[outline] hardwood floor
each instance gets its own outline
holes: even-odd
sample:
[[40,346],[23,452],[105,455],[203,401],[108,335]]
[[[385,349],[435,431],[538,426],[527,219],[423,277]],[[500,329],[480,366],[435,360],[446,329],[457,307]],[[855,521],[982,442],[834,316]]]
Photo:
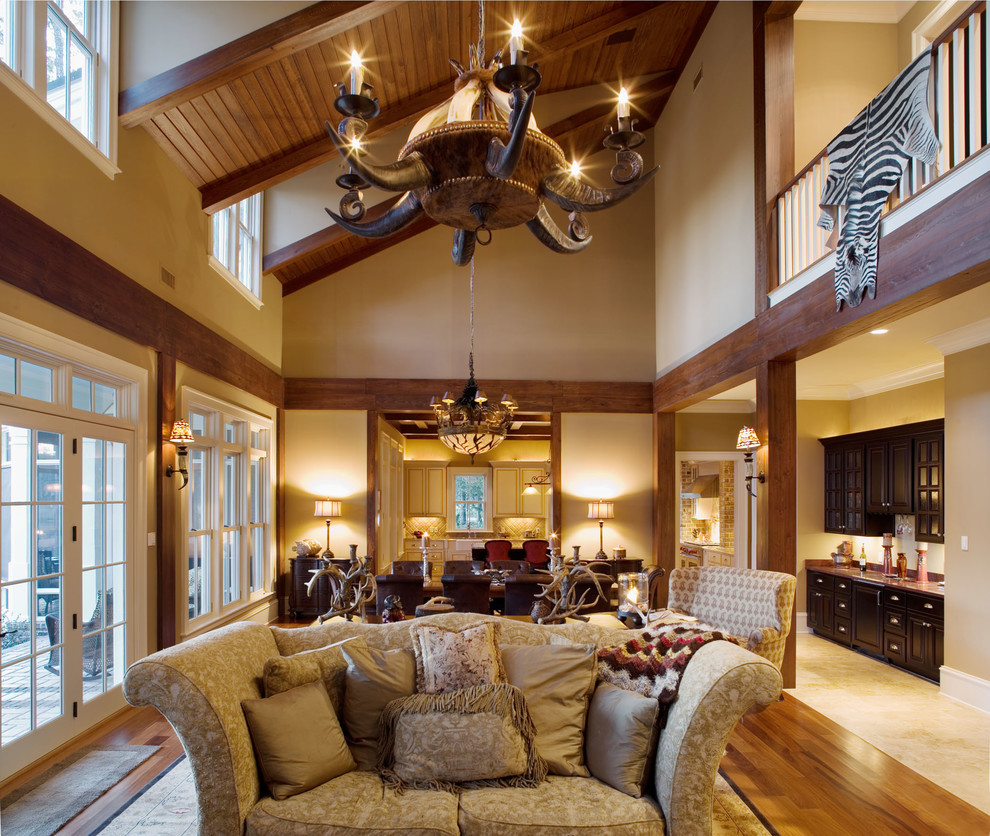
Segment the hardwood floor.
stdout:
[[781,836],[848,834],[884,835],[919,834],[962,836],[990,834],[990,817],[934,784],[793,697],[786,693],[783,699],[757,714],[747,715],[731,736],[721,767],[724,773]]
[[[940,788],[786,693],[782,700],[760,713],[746,716],[731,736],[722,765],[725,776],[743,793],[768,824],[782,836],[809,836],[926,834],[960,836],[990,833],[990,817]],[[154,708],[131,708],[2,788],[6,794],[70,752],[86,744],[159,744],[162,749],[60,831],[64,834],[90,834],[181,755],[181,746],[169,725]]]

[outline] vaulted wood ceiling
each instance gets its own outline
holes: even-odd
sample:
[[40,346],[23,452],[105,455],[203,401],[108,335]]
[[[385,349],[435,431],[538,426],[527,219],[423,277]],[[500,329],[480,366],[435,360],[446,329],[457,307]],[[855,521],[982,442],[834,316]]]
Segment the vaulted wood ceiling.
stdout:
[[[340,119],[334,108],[335,83],[345,80],[352,48],[368,59],[368,79],[381,103],[381,115],[371,122],[370,139],[407,124],[452,94],[455,74],[447,59],[467,60],[467,46],[477,41],[478,3],[377,0],[370,2],[320,2],[120,93],[120,124],[126,127],[143,126],[200,191],[205,212],[215,211],[337,157],[323,123]],[[517,16],[524,24],[530,62],[538,62],[542,73],[541,96],[602,83],[630,87],[639,130],[648,131],[656,123],[683,68],[714,9],[715,2],[509,2],[490,0],[485,3],[487,56],[506,44],[510,22]],[[434,225],[425,217],[391,238],[373,241],[355,237],[333,225],[264,257],[264,270],[279,278],[286,295]],[[600,150],[604,126],[614,112],[614,101],[602,101],[542,129],[578,159]],[[392,197],[369,210],[369,217],[392,203]],[[365,198],[370,206],[382,198],[369,192]]]

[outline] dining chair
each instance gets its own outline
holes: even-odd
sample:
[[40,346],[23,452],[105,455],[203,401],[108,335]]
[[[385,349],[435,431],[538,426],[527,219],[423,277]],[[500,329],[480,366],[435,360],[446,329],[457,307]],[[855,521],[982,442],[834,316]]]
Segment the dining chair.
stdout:
[[489,613],[491,578],[483,574],[479,575],[460,573],[443,575],[441,579],[444,596],[452,600],[455,612],[466,613]]
[[504,614],[508,616],[517,615],[530,615],[535,597],[542,592],[541,584],[546,584],[550,582],[550,576],[544,573],[519,573],[507,576],[505,580],[504,605]]
[[391,595],[397,595],[407,616],[411,617],[415,611],[415,607],[424,601],[423,575],[393,573],[376,576],[376,613],[380,615],[384,610],[384,604],[385,598]]
[[463,560],[454,560],[452,561],[444,561],[443,568],[443,574],[469,574],[479,572],[485,567],[483,561]]
[[528,573],[530,570],[530,564],[524,560],[495,560],[489,562],[489,568],[495,570],[505,573],[512,573],[523,572]]
[[485,542],[485,548],[489,565],[495,560],[506,560],[510,558],[509,553],[511,546],[511,541],[503,539],[490,540]]
[[549,541],[540,539],[532,539],[524,541],[523,546],[526,561],[536,568],[545,568],[549,563],[549,558],[547,553],[549,546]]
[[423,565],[421,560],[399,560],[392,563],[390,568],[391,574],[418,575],[422,577],[423,573]]

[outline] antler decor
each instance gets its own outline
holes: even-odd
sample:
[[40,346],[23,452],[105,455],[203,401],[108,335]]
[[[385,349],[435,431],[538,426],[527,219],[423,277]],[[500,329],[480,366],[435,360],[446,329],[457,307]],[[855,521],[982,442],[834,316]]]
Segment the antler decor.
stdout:
[[327,612],[319,616],[319,624],[336,616],[343,616],[348,621],[370,601],[376,598],[376,581],[373,573],[368,570],[368,556],[359,557],[352,553],[349,565],[345,571],[340,567],[331,563],[329,558],[323,557],[324,567],[316,572],[306,586],[307,595],[311,596],[314,585],[321,576],[327,575],[331,588],[330,607]]
[[[600,585],[600,580],[611,580],[611,576],[594,572],[589,566],[578,563],[572,558],[565,559],[560,568],[554,571],[536,570],[550,576],[549,584],[540,584],[544,591],[535,596],[531,617],[535,623],[546,624],[563,622],[567,617],[575,617],[579,611],[591,606],[600,598],[605,598],[604,593]],[[586,602],[587,597],[593,590],[587,586],[577,599],[579,589],[575,583],[581,579],[589,579],[597,592],[597,596]]]

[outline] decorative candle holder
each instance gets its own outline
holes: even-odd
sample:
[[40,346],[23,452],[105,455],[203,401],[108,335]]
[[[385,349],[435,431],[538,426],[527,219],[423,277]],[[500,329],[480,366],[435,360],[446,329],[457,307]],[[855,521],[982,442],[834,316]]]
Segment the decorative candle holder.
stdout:
[[627,619],[635,619],[638,623],[646,625],[646,614],[649,608],[648,572],[631,573],[619,573],[617,577],[618,583],[618,600],[617,617],[622,620]]
[[888,534],[883,534],[883,573],[885,577],[895,577],[894,565],[892,551],[892,535]]

